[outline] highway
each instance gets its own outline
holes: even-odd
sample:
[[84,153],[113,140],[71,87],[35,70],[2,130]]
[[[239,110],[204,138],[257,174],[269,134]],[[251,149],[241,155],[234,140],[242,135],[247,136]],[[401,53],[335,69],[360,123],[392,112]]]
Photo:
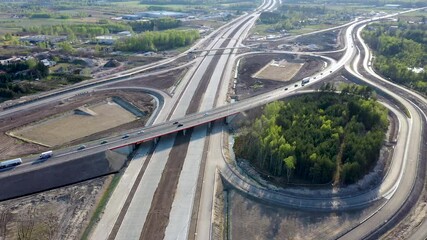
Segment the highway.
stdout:
[[[174,134],[170,137],[160,139],[154,153],[150,156],[150,160],[132,198],[129,201],[122,196],[128,196],[129,188],[133,183],[125,185],[120,189],[121,181],[112,198],[113,205],[108,204],[104,216],[93,234],[91,239],[104,239],[108,238],[121,239],[133,239],[147,231],[145,225],[150,224],[149,218],[152,205],[152,199],[158,195],[156,188],[161,182],[162,171],[168,163],[172,150]],[[195,193],[194,187],[198,175],[206,130],[206,125],[194,129],[188,149],[193,149],[190,155],[186,156],[192,160],[185,159],[182,171],[178,183],[175,198],[171,207],[169,223],[164,231],[164,238],[168,239],[179,236],[179,238],[185,239],[187,235],[192,208],[191,202]],[[214,58],[214,54],[206,56],[189,71],[188,84],[180,84],[185,87],[180,94],[175,94],[177,103],[176,107],[170,108],[160,119],[173,119],[165,123],[160,123],[161,128],[167,127],[171,133],[188,129],[190,125],[195,126],[202,125],[206,116],[205,113],[192,115],[200,120],[198,124],[187,123],[184,117],[188,112],[189,108],[194,101],[193,95],[197,92],[207,70]],[[249,21],[254,16],[249,16],[238,23],[233,27],[244,25],[235,31],[232,27],[210,45],[208,49],[219,49],[233,31],[237,37],[254,23]],[[202,94],[200,109],[210,109],[216,96],[216,91],[210,91]],[[145,128],[142,140],[137,136],[130,136],[126,142],[144,141],[163,135],[157,135],[155,129]],[[218,89],[219,79],[214,73],[211,79],[207,79],[209,89]],[[222,69],[227,62],[221,56],[216,64],[217,69]],[[129,203],[125,212],[116,210],[121,210],[124,205],[125,201]],[[233,37],[229,41],[228,46],[233,45]],[[184,126],[180,127],[175,122],[178,122]],[[144,158],[140,163],[148,161]]]
[[[171,206],[169,223],[164,230],[164,239],[188,239],[191,216],[193,205],[189,204],[196,194],[196,183],[202,160],[206,157],[206,167],[203,171],[205,176],[202,188],[197,227],[197,239],[208,239],[211,235],[210,224],[215,175],[215,168],[220,167],[222,174],[239,189],[257,197],[277,203],[288,201],[288,206],[316,209],[348,209],[367,205],[379,199],[386,199],[386,203],[371,216],[343,236],[342,239],[358,239],[362,236],[367,236],[389,220],[410,195],[415,179],[419,157],[422,127],[425,116],[413,103],[365,77],[358,72],[358,62],[360,58],[353,40],[353,34],[359,26],[368,23],[371,19],[352,22],[347,29],[345,35],[346,46],[344,56],[336,62],[329,59],[330,65],[313,77],[308,86],[326,78],[332,73],[345,68],[348,72],[392,97],[404,105],[411,115],[409,119],[391,106],[387,106],[398,116],[401,127],[392,166],[383,183],[375,189],[357,196],[333,199],[311,198],[293,198],[284,194],[258,188],[240,177],[221,160],[223,156],[218,144],[222,145],[222,126],[218,123],[212,130],[212,134],[208,136],[206,123],[210,123],[261,105],[298,93],[302,88],[300,82],[248,99],[225,105],[226,91],[229,84],[222,79],[229,81],[232,63],[236,60],[236,49],[227,49],[235,46],[239,46],[261,11],[275,8],[275,1],[265,1],[259,11],[240,17],[230,25],[224,26],[206,50],[226,48],[223,55],[217,56],[209,54],[197,59],[182,83],[178,87],[175,94],[171,97],[158,93],[167,101],[152,120],[153,125],[126,134],[126,138],[120,136],[109,139],[107,144],[89,143],[84,150],[76,150],[76,146],[55,152],[55,160],[33,166],[39,168],[60,161],[69,161],[75,158],[139,143],[143,143],[161,137],[153,153],[150,144],[144,144],[131,162],[108,203],[103,216],[90,239],[133,239],[140,238],[164,169],[173,151],[176,136],[193,128],[188,147],[192,152],[186,153],[182,173],[177,184],[177,193]],[[80,91],[88,91],[84,89],[57,95],[4,111],[0,112],[0,116],[73,95]],[[8,172],[0,173],[0,177],[22,171],[35,170],[23,166]],[[214,65],[214,71],[205,84],[204,90],[200,88],[205,80],[205,72]],[[198,91],[204,91],[199,99],[193,99]],[[194,110],[189,110],[195,101],[200,101]],[[368,56],[364,56],[364,67],[369,69],[366,65]],[[207,156],[203,156],[205,149],[209,150]],[[362,43],[358,28],[357,37]],[[132,187],[135,191],[131,195]]]

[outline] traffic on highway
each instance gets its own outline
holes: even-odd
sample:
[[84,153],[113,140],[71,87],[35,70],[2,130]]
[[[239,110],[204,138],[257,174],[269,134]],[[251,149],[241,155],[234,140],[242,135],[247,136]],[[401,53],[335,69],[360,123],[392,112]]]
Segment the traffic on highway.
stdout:
[[[412,9],[378,17],[357,19],[339,27],[344,40],[343,54],[338,60],[321,52],[269,51],[275,53],[312,57],[322,62],[326,65],[314,74],[286,84],[276,89],[241,100],[228,103],[229,88],[232,84],[232,73],[238,61],[244,57],[267,53],[263,51],[253,51],[242,44],[262,12],[273,11],[280,3],[275,0],[265,0],[255,11],[246,13],[215,30],[190,48],[174,57],[122,72],[113,76],[79,84],[35,96],[29,101],[8,106],[0,112],[0,117],[8,117],[31,108],[68,98],[82,92],[103,91],[113,88],[108,84],[123,82],[142,77],[165,73],[173,69],[189,68],[172,95],[147,86],[138,89],[152,96],[156,108],[145,127],[122,131],[118,135],[101,138],[16,158],[0,161],[0,180],[74,161],[106,152],[117,152],[129,154],[139,147],[103,210],[104,214],[93,229],[90,239],[178,239],[211,239],[216,185],[219,178],[238,191],[261,202],[287,208],[329,212],[355,210],[375,205],[374,209],[363,220],[340,232],[336,239],[377,239],[393,227],[405,217],[421,194],[425,178],[425,161],[421,154],[424,150],[427,100],[421,95],[387,80],[377,74],[372,68],[372,52],[361,37],[361,30],[373,22],[424,9]],[[328,79],[333,75],[342,72],[373,88],[384,97],[399,104],[381,103],[398,118],[399,132],[388,172],[378,185],[358,194],[315,196],[265,188],[243,174],[227,161],[227,155],[224,151],[225,127],[234,116],[254,108],[288,97],[312,92],[309,88]],[[178,67],[160,69],[188,54],[196,56]],[[420,227],[414,236],[427,238],[427,231]],[[304,36],[337,29],[333,28],[300,35]],[[136,89],[136,87],[116,87],[122,89]],[[248,52],[239,54],[239,48]]]

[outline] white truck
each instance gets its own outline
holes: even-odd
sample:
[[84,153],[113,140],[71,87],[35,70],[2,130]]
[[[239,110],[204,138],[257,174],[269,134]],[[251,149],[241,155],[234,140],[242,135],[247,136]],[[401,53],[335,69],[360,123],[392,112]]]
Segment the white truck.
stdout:
[[52,157],[53,153],[53,151],[47,151],[42,153],[41,153],[39,157],[39,159],[47,159],[51,157]]
[[0,169],[8,168],[10,167],[17,166],[21,164],[22,164],[22,160],[21,158],[18,158],[14,159],[8,160],[1,162],[0,163]]

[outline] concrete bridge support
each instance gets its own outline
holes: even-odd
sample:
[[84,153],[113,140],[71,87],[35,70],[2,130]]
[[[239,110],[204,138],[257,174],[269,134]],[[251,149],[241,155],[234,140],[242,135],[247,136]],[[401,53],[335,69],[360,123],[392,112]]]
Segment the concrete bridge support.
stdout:
[[235,118],[237,114],[233,114],[235,115],[226,116],[228,117],[224,118],[224,123],[227,125],[232,122],[234,118]]
[[121,154],[128,155],[132,152],[137,148],[137,144],[133,144],[129,145],[122,147],[114,149],[113,151]]

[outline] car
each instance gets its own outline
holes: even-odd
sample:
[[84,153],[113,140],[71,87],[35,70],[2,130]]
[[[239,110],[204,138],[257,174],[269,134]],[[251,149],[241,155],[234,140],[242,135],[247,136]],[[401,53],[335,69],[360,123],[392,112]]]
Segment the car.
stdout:
[[204,116],[208,116],[209,115],[208,111],[207,113],[204,113]]
[[182,127],[183,125],[184,124],[180,123],[176,126],[178,127]]
[[316,77],[312,78],[315,79],[316,79]]
[[137,133],[140,134],[144,133],[144,130],[141,130]]
[[285,91],[289,90],[287,89],[289,88],[284,88]]
[[332,70],[330,70],[330,73],[332,73]]
[[109,142],[105,140],[104,140],[99,144],[105,144]]
[[322,75],[323,75],[323,71],[322,73],[319,74]]
[[122,139],[124,139],[129,138],[129,134],[128,136],[127,134],[123,136]]
[[86,148],[86,146],[85,145],[81,145],[76,149],[78,150],[82,150]]
[[295,84],[294,87],[298,87],[298,84]]
[[180,122],[176,121],[172,124],[175,125],[179,123]]

